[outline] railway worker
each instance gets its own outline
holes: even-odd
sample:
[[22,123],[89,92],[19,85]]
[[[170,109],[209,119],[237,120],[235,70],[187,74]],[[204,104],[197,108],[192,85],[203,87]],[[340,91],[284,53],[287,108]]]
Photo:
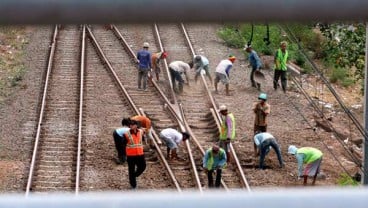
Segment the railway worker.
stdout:
[[[169,64],[169,69],[172,82],[173,88],[175,92],[182,93],[183,91],[183,87],[184,81],[182,77],[182,74],[184,74],[186,78],[187,84],[189,84],[189,79],[187,73],[193,66],[193,64],[192,62],[188,63],[186,63],[182,61],[174,61]],[[176,88],[176,80],[178,83],[178,91]]]
[[252,68],[251,74],[250,75],[250,79],[252,87],[256,88],[259,90],[260,90],[261,83],[255,81],[254,78],[254,76],[255,72],[260,70],[262,66],[262,64],[261,60],[258,55],[256,51],[253,49],[251,45],[247,45],[247,46],[245,49],[245,51],[249,53],[248,60],[249,58],[249,62]]
[[[168,54],[167,52],[163,51],[164,52],[153,53],[151,58],[151,62],[152,70],[156,77],[156,80],[159,81],[159,75],[161,72],[160,65],[160,61],[166,58]],[[152,80],[152,77],[151,78]]]
[[228,58],[223,60],[217,65],[216,70],[216,76],[214,81],[215,91],[217,94],[218,92],[218,82],[222,81],[221,82],[225,85],[226,92],[227,97],[228,96],[230,95],[229,90],[229,74],[234,62],[235,62],[236,58],[235,56],[231,55]]
[[[311,147],[303,147],[298,149],[296,146],[292,145],[291,144],[288,148],[288,153],[294,155],[296,157],[298,165],[298,179],[299,179],[303,176],[304,179],[303,184],[306,187],[307,183],[308,176],[313,176],[313,180],[312,185],[314,185],[316,180],[317,175],[320,171],[320,166],[322,161],[323,153],[319,150],[315,148]],[[303,171],[303,164],[307,164],[306,165]]]
[[216,171],[215,187],[218,188],[220,187],[222,174],[222,169],[226,166],[226,162],[227,160],[225,150],[216,145],[213,145],[211,149],[210,147],[205,153],[203,160],[203,169],[208,172],[207,173],[208,181],[208,186],[213,189],[213,173]]
[[200,76],[201,71],[204,70],[205,73],[209,79],[212,86],[212,79],[211,75],[209,71],[209,61],[205,56],[199,55],[195,55],[193,61],[193,67],[196,71],[195,78],[195,82],[197,82],[198,76]]
[[160,139],[166,144],[167,150],[167,159],[169,160],[180,159],[177,154],[178,150],[178,148],[181,142],[184,141],[184,142],[190,138],[190,136],[189,134],[185,132],[181,132],[181,133],[174,129],[170,128],[166,128],[161,131],[159,135]]
[[116,159],[116,163],[120,165],[120,164],[124,164],[124,163],[126,160],[126,154],[125,147],[126,149],[126,144],[124,141],[123,135],[129,130],[130,119],[128,118],[124,118],[121,123],[122,125],[122,127],[114,130],[113,135],[115,146],[116,149],[118,154],[118,158]]
[[143,81],[143,90],[146,91],[147,89],[147,84],[148,74],[151,69],[151,52],[148,51],[149,47],[149,43],[145,42],[144,42],[142,50],[138,51],[137,55],[137,59],[136,61],[138,64],[138,88],[139,90],[142,89],[142,79]]
[[254,156],[260,155],[259,163],[259,167],[260,169],[264,169],[264,160],[266,155],[268,154],[272,147],[275,151],[277,155],[280,167],[281,169],[283,166],[283,162],[280,148],[275,138],[272,134],[265,132],[259,132],[261,133],[257,133],[254,137]]
[[131,129],[124,134],[124,138],[126,143],[126,151],[128,167],[129,177],[129,181],[132,189],[135,189],[137,186],[137,182],[136,178],[140,176],[144,171],[146,168],[146,163],[143,148],[142,138],[143,136],[143,130],[138,129],[138,121],[132,120],[131,121],[129,126],[130,128]]
[[267,117],[270,113],[270,106],[267,102],[267,94],[265,93],[260,93],[258,97],[258,99],[259,101],[255,103],[252,109],[255,115],[254,128],[254,134],[256,134],[256,132],[266,132],[267,130]]
[[230,151],[230,142],[235,139],[235,119],[233,114],[229,112],[227,106],[225,105],[221,105],[219,110],[222,117],[222,121],[221,126],[219,138],[219,146],[224,149],[227,155],[227,162],[230,162],[230,156],[231,158]]
[[287,62],[289,58],[288,55],[287,44],[288,43],[284,41],[280,43],[280,48],[276,51],[274,59],[275,68],[274,69],[274,75],[273,86],[276,91],[279,85],[278,86],[278,82],[279,78],[281,77],[281,83],[284,94],[286,92],[287,82]]
[[131,119],[139,122],[139,128],[142,128],[147,136],[147,144],[152,148],[154,147],[153,142],[152,129],[151,120],[145,116],[140,115],[136,115],[136,116],[131,117]]

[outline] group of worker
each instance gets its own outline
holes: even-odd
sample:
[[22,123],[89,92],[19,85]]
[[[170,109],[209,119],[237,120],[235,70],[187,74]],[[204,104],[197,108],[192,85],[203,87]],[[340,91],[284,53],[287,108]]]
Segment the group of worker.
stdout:
[[[127,160],[129,172],[129,180],[132,188],[136,188],[136,177],[143,173],[146,167],[143,148],[143,135],[147,135],[146,143],[153,149],[151,124],[150,120],[144,116],[135,116],[131,118],[126,118],[122,120],[123,127],[115,130],[113,134],[116,148],[118,154],[117,163],[122,164]],[[219,135],[219,142],[208,149],[203,158],[203,169],[207,171],[208,187],[220,187],[222,171],[231,159],[230,148],[230,144],[235,138],[235,119],[233,114],[229,111],[225,105],[221,105],[218,110],[223,118]],[[253,140],[255,157],[259,156],[259,169],[265,169],[264,162],[266,156],[272,148],[276,151],[280,169],[284,167],[280,148],[275,137],[271,133],[267,132],[267,117],[270,113],[270,106],[267,102],[267,94],[261,92],[258,97],[259,100],[252,109],[255,115],[254,128],[254,136]],[[174,61],[169,64],[169,70],[174,90],[180,94],[183,90],[184,81],[181,74],[186,75],[187,83],[189,84],[187,73],[191,68],[195,69],[195,82],[201,73],[205,74],[212,84],[212,79],[209,68],[209,61],[204,55],[196,55],[190,62]],[[147,82],[148,78],[153,79],[153,74],[157,75],[155,80],[159,81],[160,73],[160,61],[169,55],[165,51],[152,54],[149,51],[149,43],[145,42],[142,49],[137,53],[138,73],[138,89],[147,90]],[[288,149],[288,153],[295,155],[298,163],[298,178],[303,176],[305,186],[309,175],[313,177],[313,186],[319,171],[323,153],[316,148],[308,147],[298,148],[291,144]],[[181,142],[190,138],[189,134],[185,132],[179,132],[173,128],[162,129],[159,135],[161,140],[166,144],[167,150],[167,158],[170,160],[180,159],[177,154],[178,146]],[[273,85],[277,91],[280,76],[282,89],[286,93],[286,76],[288,56],[287,46],[287,42],[281,42],[280,47],[277,51],[274,58],[275,70]],[[225,85],[226,95],[229,95],[229,74],[236,59],[232,54],[228,58],[221,61],[216,68],[216,72],[214,82],[215,92],[218,93],[218,84],[220,81]],[[252,70],[250,76],[251,85],[259,90],[261,85],[254,79],[254,75],[262,69],[262,62],[252,46],[248,45],[243,49],[249,53],[249,60]],[[213,174],[216,173],[215,183],[213,183]],[[305,168],[303,169],[303,164],[307,164]],[[175,86],[178,81],[178,88]]]

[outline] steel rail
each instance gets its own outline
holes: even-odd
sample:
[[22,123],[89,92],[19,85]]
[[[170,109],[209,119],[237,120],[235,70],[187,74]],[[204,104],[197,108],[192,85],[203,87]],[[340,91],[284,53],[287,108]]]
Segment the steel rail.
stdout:
[[85,1],[65,0],[61,1],[51,0],[2,0],[0,10],[0,24],[88,24],[105,24],[111,22],[121,23],[134,22],[144,22],[148,23],[157,22],[244,22],[297,21],[334,21],[338,20],[351,21],[360,21],[368,19],[368,1],[364,0],[339,0],[329,1],[311,0],[307,1],[303,0],[284,1],[266,0],[234,0],[229,2],[228,0],[189,0],[183,1],[161,0],[142,0],[138,1],[124,0],[109,0],[99,1],[93,0]]
[[[102,61],[106,63],[109,69],[112,73],[114,76],[116,82],[118,82],[120,88],[123,92],[124,95],[133,109],[137,115],[143,115],[141,111],[134,103],[128,92],[122,84],[120,80],[112,66],[104,53],[101,47],[97,41],[93,33],[89,27],[86,27],[90,38],[91,38],[93,43],[97,49],[98,53],[103,60]],[[164,165],[169,173],[170,176],[178,191],[181,192],[181,189],[175,177],[172,173],[170,166],[168,166],[167,162],[164,162]],[[156,142],[157,141],[153,141],[157,151],[160,151],[159,154],[161,158],[162,162],[166,160],[161,151],[159,147]],[[156,134],[155,136],[154,134],[155,140],[159,140]]]
[[[162,163],[163,163],[167,170],[172,180],[175,185],[175,186],[179,192],[182,192],[182,190],[173,172],[170,167],[170,166],[165,158],[165,157],[161,150],[159,145],[158,144],[154,139],[153,141],[153,145],[154,143],[155,148],[159,155]],[[139,108],[141,115],[146,116],[147,118],[147,116],[142,108]],[[153,134],[153,135],[157,141],[157,138],[160,141],[157,134]]]
[[51,45],[50,50],[49,59],[48,57],[47,71],[45,80],[43,93],[42,98],[40,113],[37,126],[37,132],[36,134],[32,157],[31,161],[29,174],[26,188],[25,193],[25,194],[27,198],[31,189],[34,171],[36,160],[38,149],[40,138],[41,131],[46,103],[47,94],[49,85],[48,87],[53,63],[53,58],[55,54],[57,37],[58,35],[58,27],[56,24],[54,31]]
[[[168,78],[169,80],[170,90],[170,94],[172,99],[172,103],[175,104],[177,104],[177,99],[175,95],[173,84],[173,82],[169,69],[168,64],[166,58],[163,61],[165,70]],[[158,43],[161,52],[165,51],[163,46],[162,43],[161,38],[157,24],[154,24],[154,33],[156,40]],[[151,81],[154,81],[152,78]]]
[[85,51],[86,27],[84,24],[82,27],[81,49],[80,66],[80,88],[79,109],[79,116],[78,141],[77,157],[76,176],[75,192],[77,196],[79,194],[80,178],[80,173],[81,155],[82,135],[82,131],[83,113],[83,109],[84,91],[84,87],[85,57]]
[[[250,188],[245,176],[244,172],[240,164],[239,160],[235,151],[232,144],[230,142],[230,149],[232,156],[233,154],[234,161],[241,179],[242,183],[247,190],[250,191]],[[201,78],[203,86],[204,86],[205,90],[210,101],[210,103],[213,109],[217,109],[217,106],[212,95],[213,94],[211,94],[204,76],[201,72],[200,74]],[[182,30],[185,37],[186,42],[190,49],[193,59],[196,54],[193,46],[190,40],[189,36],[185,27],[183,23],[180,24],[181,30]],[[217,113],[217,116],[213,118],[215,119],[220,119],[219,115]],[[220,132],[221,127],[219,125],[218,128]]]

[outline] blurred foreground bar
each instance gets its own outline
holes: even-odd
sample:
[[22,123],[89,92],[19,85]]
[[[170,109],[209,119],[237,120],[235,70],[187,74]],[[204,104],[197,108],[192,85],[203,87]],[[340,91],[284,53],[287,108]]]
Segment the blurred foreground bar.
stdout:
[[0,207],[25,208],[66,208],[114,208],[118,207],[141,208],[160,208],[164,207],[177,208],[202,207],[203,208],[228,207],[235,208],[326,208],[366,208],[368,203],[368,189],[362,188],[347,188],[343,189],[336,187],[326,187],[325,189],[311,188],[305,188],[297,189],[283,189],[279,188],[272,191],[268,190],[257,190],[250,193],[244,190],[225,192],[219,191],[213,192],[207,191],[201,194],[200,192],[181,192],[155,190],[151,192],[128,191],[124,192],[113,192],[87,193],[76,196],[72,194],[36,194],[26,197],[23,195],[0,195]]
[[166,22],[266,22],[320,21],[368,21],[368,0],[251,0],[0,0],[0,24],[84,24],[119,23],[141,23]]

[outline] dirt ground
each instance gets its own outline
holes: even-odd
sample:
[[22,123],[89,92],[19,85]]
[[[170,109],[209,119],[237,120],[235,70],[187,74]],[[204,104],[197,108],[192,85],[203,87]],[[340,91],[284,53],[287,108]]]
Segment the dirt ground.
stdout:
[[[19,81],[15,86],[4,86],[0,89],[7,91],[6,96],[2,96],[0,107],[0,192],[22,192],[27,175],[27,168],[29,164],[34,128],[36,123],[35,114],[37,110],[38,96],[40,92],[41,80],[40,75],[45,67],[45,63],[48,52],[48,41],[51,34],[48,27],[34,27],[24,28],[23,38],[27,40],[23,56],[19,57],[27,70],[24,75],[24,79]],[[289,80],[290,91],[285,95],[281,92],[272,90],[272,77],[267,77],[262,86],[265,92],[269,94],[272,111],[270,118],[270,130],[278,136],[284,138],[280,140],[283,152],[287,149],[287,145],[292,143],[300,146],[312,145],[325,151],[327,156],[328,149],[332,150],[350,174],[354,174],[357,169],[338,141],[334,138],[332,133],[324,131],[321,127],[315,130],[321,137],[309,136],[313,132],[306,122],[301,123],[299,115],[289,115],[295,112],[293,102],[302,109],[308,121],[314,125],[314,113],[307,101],[293,86]],[[204,51],[210,51],[214,54],[216,50],[223,50],[216,55],[218,59],[229,53],[235,54],[238,58],[232,73],[230,86],[233,97],[224,97],[222,101],[227,103],[236,115],[238,124],[237,131],[240,132],[238,138],[249,141],[252,129],[250,128],[253,117],[249,118],[244,116],[248,113],[248,107],[242,106],[242,101],[249,99],[256,101],[258,91],[251,88],[248,79],[248,64],[245,60],[243,51],[236,49],[227,49],[224,44],[215,34],[220,25],[192,25],[199,31],[205,31],[201,37],[196,37],[198,43],[206,43]],[[359,135],[345,115],[341,111],[333,97],[315,76],[303,75],[304,86],[321,101],[321,105],[326,105],[325,112],[332,118],[332,122],[342,130],[348,129],[348,134],[353,138],[359,138]],[[355,115],[362,121],[363,109],[363,98],[360,94],[360,88],[356,86],[345,88],[333,85],[347,106],[353,110]],[[343,171],[332,155],[324,158],[322,170],[328,176],[317,183],[320,185],[337,185],[337,180]],[[263,178],[270,181],[277,181],[288,175],[288,177],[294,177],[296,173],[296,165],[295,158],[289,157],[284,153],[287,166],[285,170],[279,173],[272,171],[272,175],[268,175],[270,170],[256,172],[258,179]],[[0,60],[9,55],[9,48],[4,34],[0,33]],[[1,80],[10,75],[2,67],[0,71]],[[220,100],[224,92],[223,87],[220,85]],[[292,186],[300,183],[296,180],[294,184],[282,184],[286,186]],[[217,63],[210,65],[214,68]],[[263,57],[266,62],[269,58]],[[275,157],[271,154],[271,158]]]

